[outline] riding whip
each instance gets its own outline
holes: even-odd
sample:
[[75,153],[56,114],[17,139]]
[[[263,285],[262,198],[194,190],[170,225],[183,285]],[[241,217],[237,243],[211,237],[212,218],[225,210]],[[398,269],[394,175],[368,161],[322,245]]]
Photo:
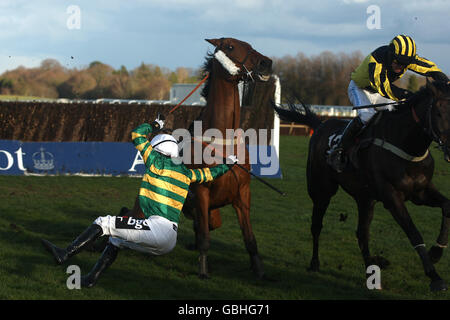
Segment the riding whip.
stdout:
[[[256,178],[256,179],[272,189],[278,193],[283,196],[286,196],[287,194],[264,180],[240,164],[236,163],[234,164],[249,174]],[[211,148],[215,151],[220,154],[224,161],[226,161],[226,159],[223,155],[222,153],[221,153],[215,148],[203,141],[200,142],[207,148]],[[193,139],[194,141],[198,141],[199,140]]]
[[407,100],[400,100],[402,101],[397,101],[386,103],[372,104],[360,106],[353,107],[352,110],[364,109],[368,108],[372,108],[381,107],[389,105],[402,105],[407,103]]

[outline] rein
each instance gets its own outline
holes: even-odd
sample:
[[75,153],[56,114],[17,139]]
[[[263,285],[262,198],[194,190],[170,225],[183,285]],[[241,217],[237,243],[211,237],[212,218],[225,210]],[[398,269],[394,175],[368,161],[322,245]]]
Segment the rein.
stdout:
[[174,111],[185,101],[198,89],[201,85],[202,84],[206,81],[209,76],[209,72],[197,85],[184,99],[173,108],[170,110],[168,114],[170,114]]
[[[286,196],[287,194],[264,180],[240,164],[239,163],[235,163],[236,166],[240,168],[244,171],[252,176],[256,179],[264,184],[281,195]],[[196,138],[192,138],[191,141],[198,142],[200,142],[204,147],[208,149],[209,148],[215,151],[218,155],[222,157],[226,164],[226,159],[222,152],[221,152],[215,148],[210,144],[202,140],[200,140]]]
[[[433,141],[438,142],[439,146],[443,146],[443,143],[433,128],[431,116],[431,112],[434,104],[434,98],[432,98],[426,114],[426,118],[422,121],[419,117],[413,105],[409,106],[414,120]],[[419,162],[425,159],[429,153],[428,148],[425,153],[421,156],[413,156],[408,154],[399,148],[393,145],[382,139],[375,138],[372,142],[373,144],[383,148],[395,154],[401,158],[408,161],[415,162]],[[382,105],[397,104],[404,104],[405,102],[401,103],[386,103],[377,105],[378,106]],[[361,108],[369,107],[367,106],[362,106]],[[376,105],[371,105],[374,107]]]
[[412,115],[416,123],[420,125],[423,129],[426,134],[441,147],[444,145],[443,141],[441,140],[439,136],[434,129],[432,121],[431,112],[435,102],[435,98],[431,98],[431,102],[427,110],[426,117],[422,123],[421,119],[418,116],[415,110],[414,106],[409,107],[411,108]]

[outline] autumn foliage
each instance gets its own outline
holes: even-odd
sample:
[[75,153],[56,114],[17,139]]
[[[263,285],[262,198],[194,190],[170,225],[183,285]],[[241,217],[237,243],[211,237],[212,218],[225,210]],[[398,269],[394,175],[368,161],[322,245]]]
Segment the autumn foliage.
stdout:
[[[169,100],[170,88],[173,83],[195,83],[200,81],[202,73],[200,69],[193,70],[188,68],[180,67],[173,71],[155,65],[142,63],[132,71],[123,66],[117,70],[112,67],[99,61],[95,61],[85,68],[77,69],[70,69],[63,66],[57,61],[53,59],[47,59],[42,61],[39,67],[31,68],[19,67],[13,70],[5,72],[0,76],[0,94],[41,97],[47,98],[90,99],[107,98],[124,99]],[[326,51],[317,55],[307,56],[300,51],[296,56],[272,57],[274,73],[279,76],[284,99],[288,95],[296,95],[308,104],[329,105],[350,105],[347,94],[347,89],[351,73],[361,62],[364,58],[363,54],[359,51],[348,54]],[[409,74],[396,84],[414,91],[418,89],[423,80]]]
[[130,71],[124,66],[117,70],[106,64],[96,61],[92,62],[88,67],[80,69],[69,69],[62,66],[56,59],[47,59],[42,61],[38,68],[26,68],[22,66],[10,71],[4,72],[0,77],[0,94],[54,98],[85,99],[110,98],[123,99],[140,99],[161,100],[169,98],[171,83],[184,83],[197,82],[198,78],[193,70],[181,67],[173,71],[153,65],[143,63],[136,68]]

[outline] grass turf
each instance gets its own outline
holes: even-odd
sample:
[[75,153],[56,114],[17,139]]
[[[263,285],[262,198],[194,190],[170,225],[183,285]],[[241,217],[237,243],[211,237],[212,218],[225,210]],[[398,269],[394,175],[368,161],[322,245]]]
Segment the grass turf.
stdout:
[[[448,299],[448,293],[430,293],[428,279],[424,274],[420,260],[401,229],[381,204],[377,203],[371,230],[371,252],[375,255],[384,255],[392,264],[381,272],[382,290],[367,290],[365,271],[356,238],[357,213],[354,201],[342,190],[333,198],[324,220],[320,246],[321,271],[314,273],[307,271],[312,252],[310,227],[312,204],[306,192],[306,161],[309,139],[304,137],[281,136],[281,164],[283,179],[270,179],[270,183],[289,194],[283,198],[256,180],[252,180],[252,204],[251,217],[253,229],[267,274],[273,281],[258,281],[250,271],[250,264],[236,216],[230,205],[221,209],[223,226],[211,233],[211,245],[209,253],[210,279],[202,280],[197,277],[197,252],[189,250],[185,247],[193,242],[192,221],[182,217],[179,228],[178,244],[172,252],[164,256],[152,257],[129,250],[121,250],[115,263],[104,273],[95,288],[69,291],[66,286],[68,264],[79,265],[83,273],[90,271],[101,253],[83,251],[63,266],[56,266],[51,257],[40,244],[40,239],[44,238],[64,247],[100,215],[117,214],[122,206],[132,207],[141,179],[122,177],[78,177],[74,176],[34,177],[0,176],[0,290],[0,299],[192,299],[259,299],[282,300],[313,299]],[[422,234],[428,247],[434,243],[440,228],[441,210],[407,204],[414,222]],[[448,197],[450,169],[442,158],[442,153],[432,148],[436,163],[434,183]],[[447,252],[435,267],[445,280],[450,281],[450,257]],[[345,221],[340,221],[340,213],[349,216]]]

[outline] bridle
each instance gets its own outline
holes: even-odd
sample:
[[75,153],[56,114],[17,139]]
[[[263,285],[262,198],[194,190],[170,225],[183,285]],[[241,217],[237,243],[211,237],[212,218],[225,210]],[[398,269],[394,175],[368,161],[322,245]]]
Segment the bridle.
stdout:
[[420,125],[423,129],[427,136],[438,144],[440,148],[445,148],[445,143],[441,140],[439,132],[436,130],[432,120],[432,110],[438,100],[449,100],[450,98],[437,99],[432,95],[425,117],[423,121],[418,117],[413,105],[411,105],[411,111],[414,119],[416,123]]
[[[254,48],[250,48],[247,52],[245,56],[242,61],[240,61],[234,58],[227,56],[231,61],[235,64],[241,65],[245,70],[244,70],[238,74],[245,79],[245,77],[249,78],[250,79],[254,82],[255,81],[252,75],[253,71],[249,71],[245,64],[247,60],[251,53],[255,52]],[[224,38],[221,38],[220,41],[219,45],[216,47],[215,52],[216,54],[219,50],[225,53],[222,49],[224,45],[223,42]]]

